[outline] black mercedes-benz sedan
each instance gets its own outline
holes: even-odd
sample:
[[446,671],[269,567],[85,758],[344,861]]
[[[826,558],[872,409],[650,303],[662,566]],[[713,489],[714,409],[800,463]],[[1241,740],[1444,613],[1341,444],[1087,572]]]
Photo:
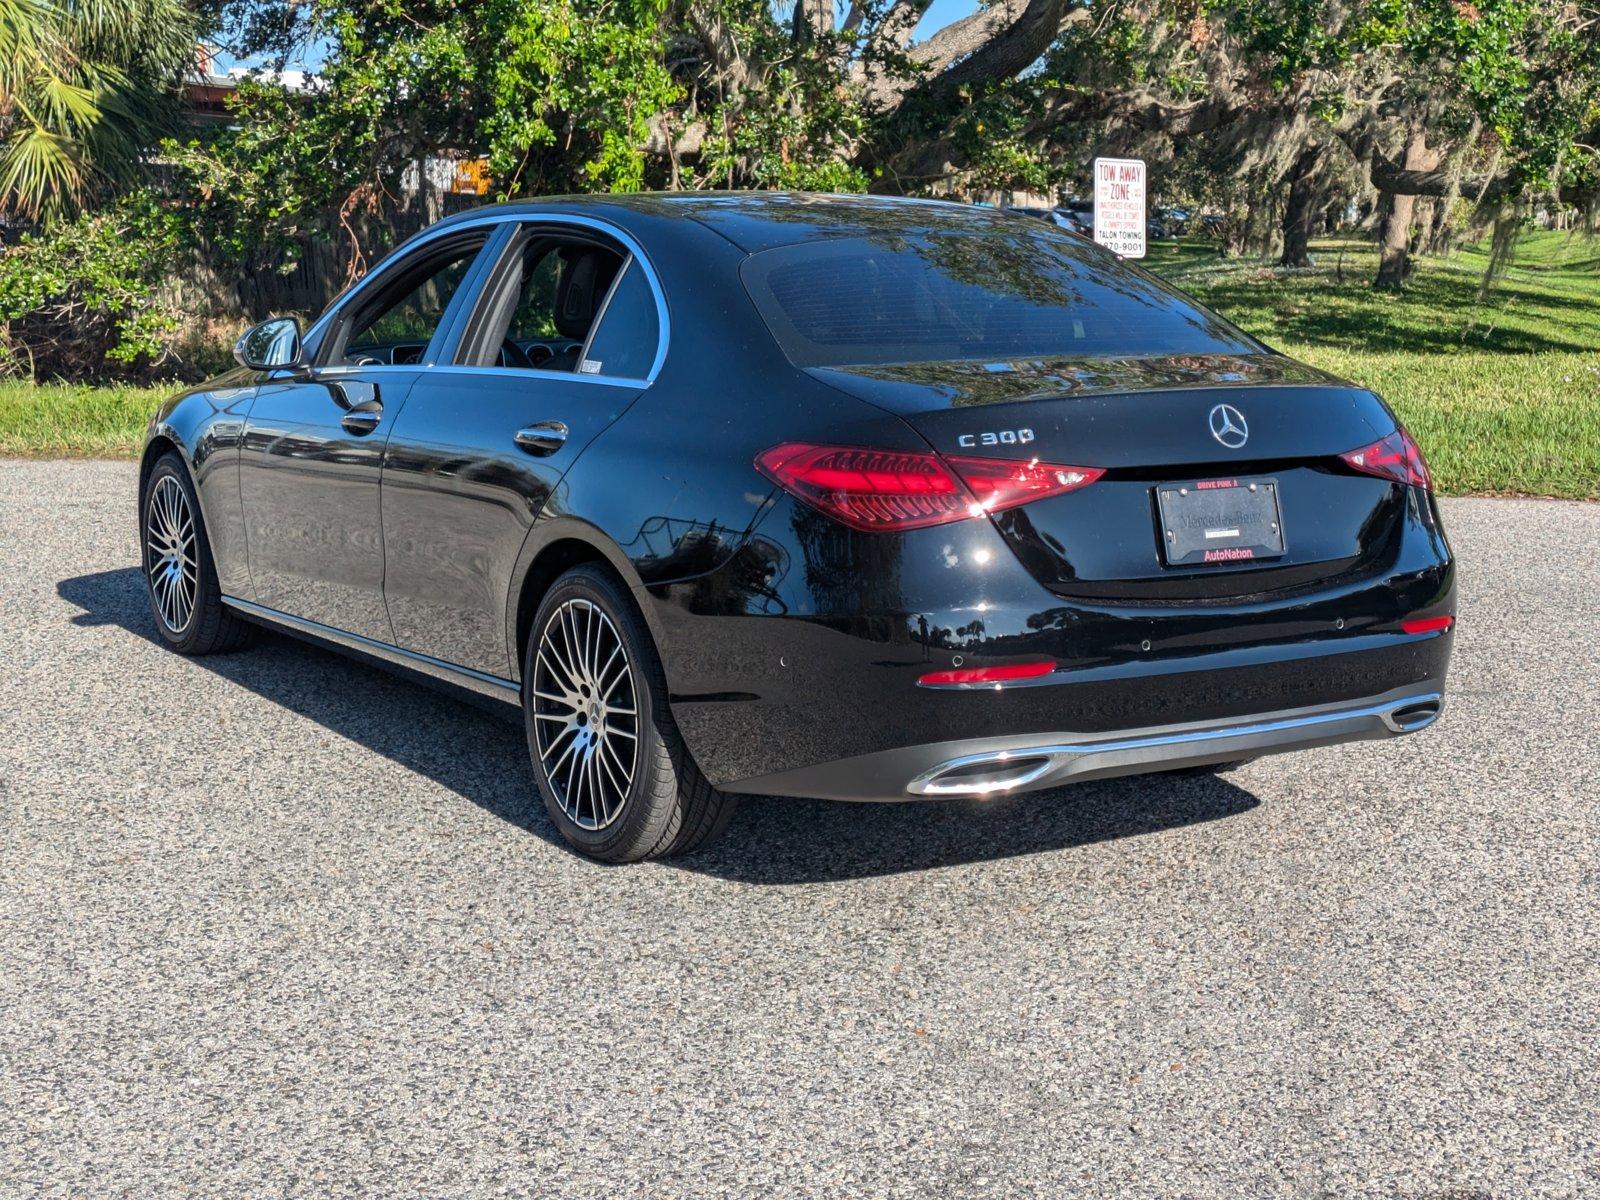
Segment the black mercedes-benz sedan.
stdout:
[[521,707],[536,785],[555,825],[579,851],[614,862],[688,851],[717,830],[741,792],[864,800],[991,797],[1125,773],[1215,769],[1274,752],[1417,732],[1440,714],[1454,618],[1453,564],[1422,453],[1378,396],[1285,358],[1118,257],[1042,221],[950,203],[780,194],[599,196],[487,207],[440,222],[400,247],[309,327],[273,319],[245,333],[237,370],[167,401],[151,421],[139,479],[143,557],[156,629],[176,651],[198,654],[237,648],[256,622],[344,647]]

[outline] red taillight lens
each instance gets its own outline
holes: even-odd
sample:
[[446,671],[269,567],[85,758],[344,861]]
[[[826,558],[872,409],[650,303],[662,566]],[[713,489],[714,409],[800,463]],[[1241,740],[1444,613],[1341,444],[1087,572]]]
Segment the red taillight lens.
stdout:
[[783,488],[852,528],[865,531],[918,528],[953,520],[965,515],[975,502],[949,469],[933,454],[912,453],[792,443],[774,447],[757,456],[756,467]]
[[985,511],[998,511],[1049,496],[1072,491],[1092,483],[1104,474],[1104,469],[1044,463],[1034,460],[1023,462],[960,456],[947,456],[945,460],[959,475]]
[[854,529],[869,531],[914,529],[981,515],[1088,485],[1104,473],[1099,469],[969,457],[942,458],[936,454],[787,442],[757,455],[756,468],[789,492]]
[[1341,455],[1342,460],[1357,471],[1398,482],[1431,490],[1431,474],[1420,449],[1403,427],[1379,441]]
[[1041,677],[1054,671],[1054,664],[1050,662],[1025,663],[979,668],[965,668],[934,672],[921,676],[918,681],[920,685],[982,684]]
[[1410,619],[1402,621],[1402,630],[1407,634],[1418,634],[1444,631],[1450,629],[1455,621],[1453,616],[1439,616],[1437,617]]

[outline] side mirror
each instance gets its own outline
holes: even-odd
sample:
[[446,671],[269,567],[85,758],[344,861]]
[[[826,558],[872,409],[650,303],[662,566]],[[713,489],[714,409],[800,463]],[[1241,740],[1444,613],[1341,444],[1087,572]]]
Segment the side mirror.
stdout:
[[234,355],[237,361],[248,369],[262,371],[293,367],[299,364],[301,345],[301,332],[299,323],[294,317],[269,319],[248,329],[235,344]]

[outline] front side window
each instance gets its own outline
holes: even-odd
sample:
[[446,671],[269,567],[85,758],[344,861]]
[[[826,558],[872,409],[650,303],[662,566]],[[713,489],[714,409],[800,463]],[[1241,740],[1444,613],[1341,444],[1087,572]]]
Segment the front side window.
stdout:
[[752,255],[741,271],[746,288],[788,357],[799,366],[846,366],[954,360],[1011,360],[1023,358],[1252,353],[1261,348],[1226,322],[1142,272],[1127,267],[1096,247],[1082,245],[1040,223],[1017,221],[1009,227],[936,231],[904,230],[878,237],[858,237],[786,246]]
[[480,236],[425,256],[419,263],[399,265],[394,281],[378,284],[372,298],[359,305],[330,361],[343,365],[406,364],[422,362],[427,346],[437,331],[452,300],[482,248],[485,239]]

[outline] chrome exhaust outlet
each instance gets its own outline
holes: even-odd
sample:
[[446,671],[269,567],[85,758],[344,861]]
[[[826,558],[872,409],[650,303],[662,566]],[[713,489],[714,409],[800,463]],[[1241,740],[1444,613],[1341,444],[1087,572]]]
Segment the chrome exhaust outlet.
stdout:
[[1383,713],[1382,718],[1386,726],[1395,733],[1412,733],[1427,727],[1437,720],[1441,713],[1443,705],[1440,697],[1426,697],[1394,707]]
[[950,758],[914,777],[904,788],[910,796],[986,798],[1075,780],[1180,768],[1351,741],[1385,738],[1417,732],[1437,721],[1444,704],[1440,693],[1406,696],[1357,709],[1336,709],[1266,717],[1235,725],[1129,732],[1106,740],[1013,746]]
[[1058,756],[1052,753],[1040,753],[1018,750],[968,756],[944,764],[912,781],[907,790],[915,795],[980,797],[1009,792],[1026,787],[1052,771],[1057,765]]

